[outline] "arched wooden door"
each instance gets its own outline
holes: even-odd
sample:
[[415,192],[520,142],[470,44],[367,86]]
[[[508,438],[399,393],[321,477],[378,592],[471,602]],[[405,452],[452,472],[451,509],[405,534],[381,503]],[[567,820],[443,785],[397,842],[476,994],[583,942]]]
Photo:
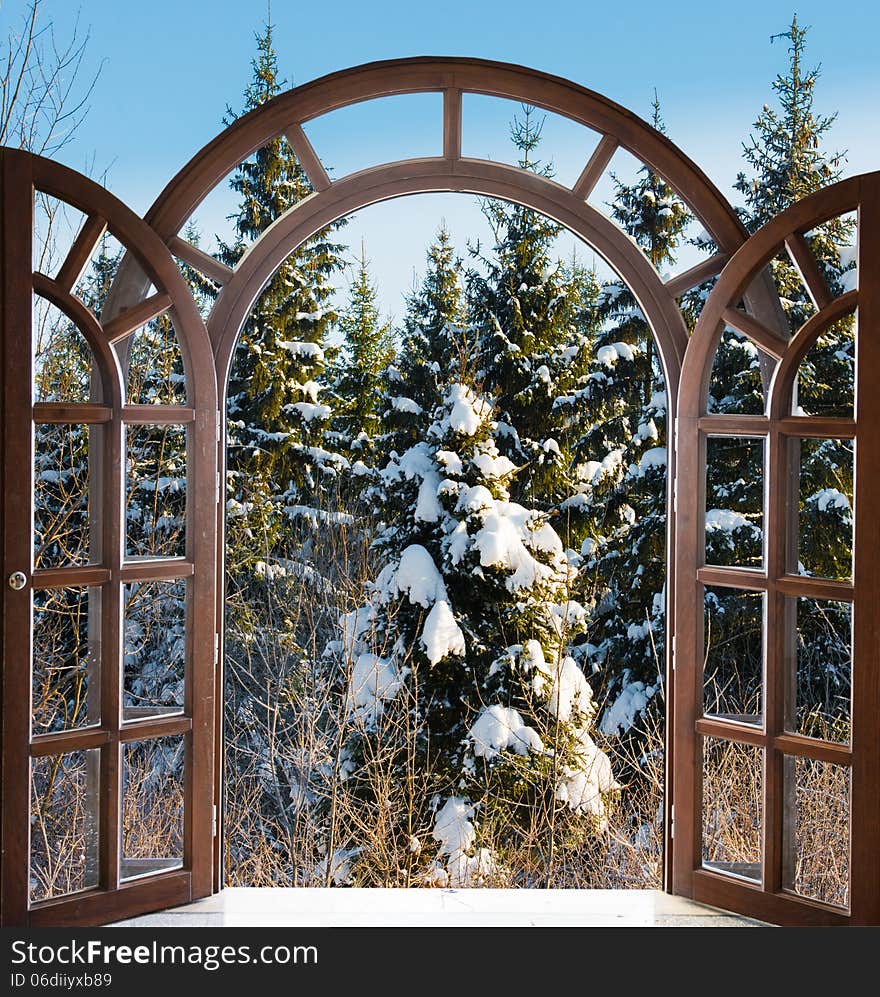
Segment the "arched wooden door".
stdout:
[[[14,925],[94,924],[188,901],[212,890],[213,743],[215,658],[217,391],[208,335],[191,295],[166,247],[146,224],[101,187],[60,165],[22,152],[2,150],[2,497],[3,587],[2,922]],[[140,266],[152,287],[144,301],[115,315],[106,300],[99,319],[84,297],[99,305],[102,289],[83,290],[105,233]],[[61,261],[33,253],[36,195],[56,216],[82,214],[69,250]]]
[[[781,924],[880,924],[880,435],[880,172],[843,181],[799,202],[750,238],[725,267],[702,313],[684,360],[679,406],[674,701],[675,727],[673,886],[676,893]],[[808,295],[802,324],[788,341],[740,309],[745,290],[770,261],[787,252]],[[730,413],[722,403],[724,349],[762,355],[765,406]],[[813,251],[824,225],[842,216],[857,237],[843,276],[828,280]],[[824,541],[824,556],[802,540],[810,532]]]

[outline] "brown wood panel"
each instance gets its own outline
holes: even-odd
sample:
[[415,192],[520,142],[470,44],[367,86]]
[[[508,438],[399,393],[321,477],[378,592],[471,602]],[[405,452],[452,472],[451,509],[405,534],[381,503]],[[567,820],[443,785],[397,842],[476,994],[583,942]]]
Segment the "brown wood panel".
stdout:
[[31,160],[27,155],[6,149],[0,151],[0,180],[2,187],[0,283],[0,348],[2,352],[2,490],[2,540],[3,548],[2,607],[2,752],[0,756],[0,778],[2,782],[0,833],[0,924],[21,926],[27,919],[29,868],[29,776],[31,620],[31,585],[14,592],[6,582],[13,571],[23,571],[30,581],[32,566],[32,438],[31,427],[32,383],[31,348],[32,294],[30,264],[32,258],[33,202]]
[[762,728],[741,723],[704,716],[697,719],[694,725],[697,732],[702,735],[716,737],[741,743],[764,747],[768,745],[770,740]]
[[171,580],[192,577],[195,572],[195,564],[185,558],[155,558],[150,557],[126,559],[122,564],[120,571],[120,578],[125,583],[159,580]]
[[853,628],[852,721],[852,910],[875,924],[880,924],[880,652],[880,562],[877,525],[880,520],[880,438],[875,430],[880,418],[880,215],[880,173],[860,178],[858,254],[859,280],[859,310],[856,378],[857,422],[868,429],[857,438],[855,477],[855,539]]
[[707,434],[741,436],[763,436],[769,432],[770,420],[764,416],[754,415],[726,414],[708,414],[699,418],[698,423],[699,428]]
[[40,590],[70,587],[102,585],[110,581],[111,577],[111,569],[96,565],[89,565],[35,570],[33,576],[33,590]]
[[776,424],[778,431],[784,435],[806,438],[845,439],[853,439],[856,434],[856,424],[854,420],[836,417],[821,418],[817,417],[802,417],[782,417]]
[[695,900],[713,906],[738,911],[747,911],[748,915],[759,920],[796,926],[840,926],[862,923],[850,917],[846,912],[814,901],[785,894],[776,894],[762,891],[761,887],[705,870],[700,869],[693,872],[694,885],[693,896]]
[[[769,583],[765,572],[755,569],[704,565],[697,569],[696,576],[703,585],[732,587],[758,591],[766,590]],[[698,563],[702,558],[702,551],[698,555]]]
[[462,140],[462,94],[460,90],[455,88],[449,88],[443,91],[443,155],[447,160],[454,161],[461,158]]
[[115,892],[90,891],[46,902],[33,907],[30,913],[31,927],[75,927],[100,925],[156,910],[182,905],[193,899],[190,873],[184,869],[121,885]]
[[846,745],[822,741],[791,733],[787,733],[774,737],[774,745],[778,751],[792,756],[812,758],[838,765],[849,766],[852,761],[852,753],[850,748]]

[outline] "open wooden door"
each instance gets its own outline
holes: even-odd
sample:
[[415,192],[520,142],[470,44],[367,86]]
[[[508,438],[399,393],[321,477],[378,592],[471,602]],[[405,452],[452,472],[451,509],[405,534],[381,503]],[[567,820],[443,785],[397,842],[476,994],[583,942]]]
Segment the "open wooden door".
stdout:
[[[8,926],[92,925],[189,901],[212,891],[214,728],[216,625],[217,390],[206,328],[169,251],[148,225],[100,186],[54,162],[13,150],[2,150],[2,171],[2,474],[2,923]],[[116,315],[100,307],[104,291],[100,274],[115,253],[126,251],[153,284],[146,300]],[[46,212],[53,213],[57,243],[70,228],[70,249],[55,259],[42,250]]]
[[[840,182],[793,206],[751,238],[729,261],[708,300],[684,359],[678,419],[677,527],[674,664],[673,886],[676,893],[779,924],[880,924],[880,413],[880,172]],[[800,327],[789,340],[740,309],[744,293],[760,272],[781,254],[789,257],[808,296]],[[814,253],[823,225],[841,217],[853,229],[853,250],[842,278],[830,278]],[[756,405],[750,410],[724,411],[723,382],[734,355],[740,358],[736,376],[752,376]],[[804,544],[809,530],[825,544]]]

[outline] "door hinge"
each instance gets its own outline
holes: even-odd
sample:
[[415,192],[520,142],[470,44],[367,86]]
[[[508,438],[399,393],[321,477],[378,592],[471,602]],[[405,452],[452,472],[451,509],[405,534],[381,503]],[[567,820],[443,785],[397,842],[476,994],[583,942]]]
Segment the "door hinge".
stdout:
[[215,666],[219,664],[220,648],[220,636],[218,632],[215,632],[214,637],[214,664]]
[[670,808],[670,838],[674,838],[675,834],[675,827],[674,804]]
[[219,444],[221,440],[221,418],[220,413],[218,410],[216,413],[215,429],[216,427],[216,442]]
[[215,803],[212,807],[212,837],[216,837],[218,828],[217,811],[217,806]]
[[676,665],[677,649],[676,640],[676,636],[672,634],[671,643],[671,666],[673,671],[675,671]]
[[216,473],[216,501],[219,505],[221,498],[221,472],[218,470]]

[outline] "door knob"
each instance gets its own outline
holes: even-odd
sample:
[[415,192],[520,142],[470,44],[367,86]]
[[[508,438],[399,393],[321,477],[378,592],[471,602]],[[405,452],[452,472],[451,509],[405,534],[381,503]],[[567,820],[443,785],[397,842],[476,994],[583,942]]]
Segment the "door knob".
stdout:
[[9,576],[8,581],[9,586],[12,590],[17,591],[24,589],[27,583],[27,577],[23,571],[15,571]]

